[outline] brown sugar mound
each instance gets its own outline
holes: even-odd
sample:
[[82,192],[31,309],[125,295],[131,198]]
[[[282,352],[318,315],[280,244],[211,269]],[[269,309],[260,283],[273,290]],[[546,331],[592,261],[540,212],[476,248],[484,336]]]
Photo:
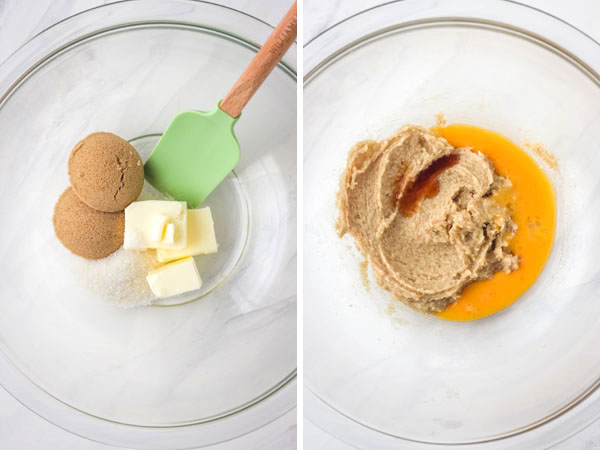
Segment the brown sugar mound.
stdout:
[[144,168],[140,157],[134,147],[123,139],[111,133],[103,132],[98,132],[89,135],[74,146],[68,161],[68,171],[71,184],[78,197],[87,205],[99,211],[114,212],[123,210],[132,202],[136,200],[142,189],[144,181]]
[[99,259],[107,256],[119,249],[123,243],[124,235],[124,212],[111,213],[98,211],[82,202],[70,186],[61,195],[54,209],[53,223],[56,235],[66,248],[76,255],[89,259]]

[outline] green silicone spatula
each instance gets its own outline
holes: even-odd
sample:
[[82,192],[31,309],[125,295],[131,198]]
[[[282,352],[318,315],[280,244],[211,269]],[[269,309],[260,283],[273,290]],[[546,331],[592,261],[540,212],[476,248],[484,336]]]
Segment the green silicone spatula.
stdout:
[[177,115],[164,133],[144,166],[147,181],[160,191],[177,200],[187,202],[189,207],[193,208],[201,204],[236,165],[240,157],[240,148],[234,133],[233,128],[240,115],[242,110],[292,44],[296,37],[297,19],[295,2],[223,100],[211,112],[186,111]]

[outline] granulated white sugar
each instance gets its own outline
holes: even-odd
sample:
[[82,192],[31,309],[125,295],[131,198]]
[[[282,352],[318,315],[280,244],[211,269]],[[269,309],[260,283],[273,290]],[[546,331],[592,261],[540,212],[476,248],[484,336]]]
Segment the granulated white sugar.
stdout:
[[[101,300],[123,308],[129,308],[149,305],[157,299],[152,292],[146,279],[148,272],[160,266],[156,258],[156,250],[130,250],[122,248],[104,258],[96,260],[87,260],[76,256],[75,268],[81,282],[90,293]],[[164,195],[145,182],[141,193],[137,201],[150,200],[166,200]]]
[[86,288],[90,290],[91,294],[106,302],[114,304],[120,307],[127,308],[150,305],[156,298],[151,291],[146,279],[148,272],[159,266],[154,250],[128,250],[121,248],[112,254],[99,260],[86,260],[79,257],[76,266],[79,277]]

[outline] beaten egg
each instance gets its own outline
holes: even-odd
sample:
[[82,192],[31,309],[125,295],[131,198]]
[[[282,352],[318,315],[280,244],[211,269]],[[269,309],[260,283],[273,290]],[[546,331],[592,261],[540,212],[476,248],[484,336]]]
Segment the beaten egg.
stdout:
[[473,282],[464,289],[459,299],[444,311],[436,314],[440,318],[453,321],[470,321],[491,315],[511,305],[533,285],[541,273],[550,255],[554,239],[556,219],[556,204],[554,191],[551,183],[545,173],[525,151],[505,137],[495,132],[469,125],[455,124],[447,126],[431,128],[435,133],[444,138],[454,147],[468,147],[487,156],[493,164],[497,173],[511,181],[512,186],[496,195],[496,200],[508,208],[517,227],[517,231],[509,244],[510,250],[520,258],[519,268],[511,273],[498,272],[490,279]]

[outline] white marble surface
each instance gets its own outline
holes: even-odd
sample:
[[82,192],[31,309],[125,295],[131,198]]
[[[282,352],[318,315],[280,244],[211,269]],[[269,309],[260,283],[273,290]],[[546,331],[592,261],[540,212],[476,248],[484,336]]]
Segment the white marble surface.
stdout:
[[[380,0],[342,0],[325,2],[318,0],[304,0],[304,23],[303,34],[304,42],[307,42],[321,32],[343,19],[371,7],[384,3]],[[600,3],[595,0],[574,0],[570,2],[565,2],[561,0],[521,0],[521,2],[545,11],[570,23],[582,30],[600,42],[600,30],[596,27],[597,18],[600,13]],[[309,421],[304,420],[304,448],[312,450],[350,450],[352,447],[327,434]],[[594,449],[600,449],[600,422],[596,422],[580,433],[555,447],[560,450],[579,449],[589,450]]]
[[[4,390],[0,388],[0,448],[21,450],[48,449],[66,449],[97,450],[114,448],[81,438],[52,425],[24,407]],[[31,37],[60,20],[84,10],[111,2],[98,0],[0,0],[0,63]],[[247,449],[292,449],[296,447],[296,413],[294,409],[276,421],[246,437],[213,448],[224,450]],[[290,3],[277,0],[264,1],[252,0],[217,0],[216,2],[240,10],[274,25],[288,8]]]

